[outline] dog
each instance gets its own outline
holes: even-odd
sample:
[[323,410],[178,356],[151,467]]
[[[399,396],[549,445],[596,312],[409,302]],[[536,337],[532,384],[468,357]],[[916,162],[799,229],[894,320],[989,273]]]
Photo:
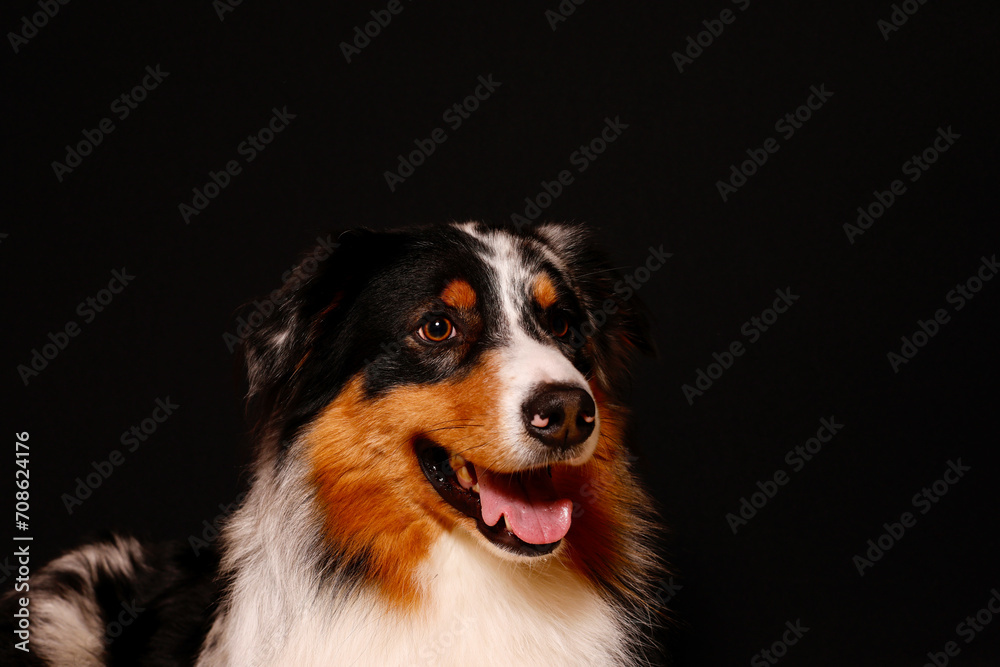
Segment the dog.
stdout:
[[[179,665],[251,667],[354,665],[477,665],[558,666],[650,664],[651,628],[660,612],[651,587],[662,567],[654,546],[659,529],[650,501],[630,470],[624,397],[636,355],[652,352],[647,323],[633,290],[621,281],[583,225],[546,223],[523,229],[470,222],[380,232],[357,230],[343,233],[327,260],[300,264],[277,296],[271,313],[248,331],[242,344],[256,452],[249,489],[222,532],[218,559],[177,546],[151,547],[119,535],[70,551],[40,570],[30,581],[30,603],[30,653],[3,646],[4,665]],[[14,601],[8,593],[3,622],[10,624]],[[119,637],[109,637],[108,626],[121,618]]]

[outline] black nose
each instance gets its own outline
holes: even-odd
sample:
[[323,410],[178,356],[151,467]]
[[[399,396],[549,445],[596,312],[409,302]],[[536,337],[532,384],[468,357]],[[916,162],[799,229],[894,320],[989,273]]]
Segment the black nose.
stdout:
[[523,417],[527,431],[550,448],[563,450],[568,449],[585,441],[594,431],[596,407],[592,398],[585,390],[572,386],[553,384],[544,384],[536,387],[523,407]]

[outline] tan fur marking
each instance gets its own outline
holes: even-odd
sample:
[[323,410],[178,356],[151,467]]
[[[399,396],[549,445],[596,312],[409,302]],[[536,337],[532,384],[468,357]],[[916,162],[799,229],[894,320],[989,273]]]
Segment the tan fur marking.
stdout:
[[533,288],[533,295],[535,300],[543,309],[547,309],[556,303],[558,299],[558,293],[555,286],[547,273],[541,273],[536,276]]
[[644,516],[649,510],[652,501],[636,484],[628,468],[624,434],[627,411],[624,407],[613,402],[594,383],[590,382],[601,419],[601,434],[593,458],[582,467],[554,467],[554,481],[561,497],[573,498],[575,505],[574,517],[567,537],[568,555],[573,568],[595,583],[607,582],[639,606],[646,602],[639,597],[646,582],[622,580],[622,572],[648,573],[656,570],[657,558],[642,542],[636,540],[636,536],[648,534],[652,527]]
[[489,467],[504,467],[504,454],[496,441],[500,431],[495,361],[487,354],[478,367],[455,382],[400,387],[372,400],[363,397],[361,377],[356,377],[320,415],[308,437],[307,448],[328,539],[346,559],[363,559],[369,580],[378,586],[381,593],[401,608],[413,609],[422,596],[411,576],[441,530],[449,530],[460,522],[474,532],[476,523],[447,504],[426,480],[416,458],[413,443],[425,436],[443,447]]
[[[365,563],[367,579],[394,608],[415,612],[424,596],[413,576],[441,533],[460,526],[476,536],[475,521],[449,506],[425,479],[412,446],[422,436],[480,466],[507,473],[517,466],[497,437],[502,431],[498,410],[498,359],[487,353],[478,367],[454,382],[399,387],[372,400],[363,397],[361,377],[355,377],[344,390],[318,417],[308,437],[307,448],[327,538],[343,558]],[[593,458],[583,466],[553,465],[553,482],[561,497],[573,499],[576,511],[559,560],[594,583],[608,583],[641,605],[642,579],[622,580],[622,572],[648,573],[655,569],[656,558],[637,538],[651,528],[643,517],[651,502],[635,484],[629,472],[623,440],[626,409],[612,401],[592,381],[591,385],[601,418],[601,434]]]
[[470,310],[475,307],[477,299],[476,293],[469,283],[462,279],[455,279],[448,284],[440,295],[440,297],[444,303],[452,308]]

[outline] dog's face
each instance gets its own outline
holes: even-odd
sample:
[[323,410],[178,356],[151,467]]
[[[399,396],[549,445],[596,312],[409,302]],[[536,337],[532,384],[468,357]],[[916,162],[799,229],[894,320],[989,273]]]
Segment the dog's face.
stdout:
[[592,498],[601,493],[622,494],[621,408],[615,403],[632,352],[647,345],[634,301],[615,291],[616,278],[578,226],[544,225],[522,234],[470,223],[391,233],[355,232],[342,235],[339,247],[316,274],[292,281],[270,321],[249,335],[246,349],[253,397],[259,401],[276,466],[292,450],[307,462],[328,541],[338,558],[361,562],[371,578],[391,588],[421,558],[439,531],[464,530],[498,556],[518,560],[551,554],[565,542],[582,544],[609,538],[615,522]]

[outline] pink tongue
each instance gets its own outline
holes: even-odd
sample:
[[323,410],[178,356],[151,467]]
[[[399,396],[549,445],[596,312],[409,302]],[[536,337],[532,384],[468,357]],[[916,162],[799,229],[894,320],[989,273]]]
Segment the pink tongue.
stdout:
[[487,525],[496,525],[502,515],[506,516],[515,535],[525,542],[531,544],[547,544],[559,541],[567,534],[571,524],[573,504],[570,499],[559,499],[547,472],[542,470],[513,474],[494,473],[484,469],[477,469],[477,478],[483,518]]

